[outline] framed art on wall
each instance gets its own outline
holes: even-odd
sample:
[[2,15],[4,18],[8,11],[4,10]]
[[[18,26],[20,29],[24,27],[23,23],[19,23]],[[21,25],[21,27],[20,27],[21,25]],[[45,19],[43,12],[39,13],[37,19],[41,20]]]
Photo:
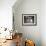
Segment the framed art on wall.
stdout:
[[25,26],[36,26],[37,24],[37,14],[22,14],[22,25]]

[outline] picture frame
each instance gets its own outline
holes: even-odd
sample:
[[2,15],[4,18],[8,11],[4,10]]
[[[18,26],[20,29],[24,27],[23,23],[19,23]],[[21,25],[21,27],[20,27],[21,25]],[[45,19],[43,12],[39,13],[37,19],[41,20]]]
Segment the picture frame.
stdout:
[[36,26],[37,24],[37,14],[22,14],[22,26]]

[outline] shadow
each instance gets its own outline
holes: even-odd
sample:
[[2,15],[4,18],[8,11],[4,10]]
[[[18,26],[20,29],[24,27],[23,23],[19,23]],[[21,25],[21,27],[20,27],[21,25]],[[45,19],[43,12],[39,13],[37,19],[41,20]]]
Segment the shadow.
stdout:
[[25,0],[17,0],[13,6],[12,7],[13,11],[14,10],[20,6],[24,1]]

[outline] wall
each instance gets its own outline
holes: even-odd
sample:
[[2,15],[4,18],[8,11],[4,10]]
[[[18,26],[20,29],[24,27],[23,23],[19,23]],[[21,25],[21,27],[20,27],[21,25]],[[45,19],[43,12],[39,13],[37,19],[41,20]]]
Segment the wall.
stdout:
[[[29,39],[33,40],[35,42],[36,46],[41,46],[41,35],[40,31],[41,33],[40,28],[40,18],[41,12],[40,14],[41,10],[40,12],[41,8],[40,10],[41,6],[41,1],[39,0],[17,0],[19,1],[15,3],[13,7],[14,20],[16,21],[14,21],[15,27],[15,31],[18,30],[18,32],[22,32],[23,34],[23,36],[26,40],[26,38]],[[37,26],[22,26],[22,14],[37,14]]]
[[42,46],[46,46],[46,0],[42,0],[41,3],[41,18],[40,16],[41,20],[40,22],[41,24],[41,29],[40,27],[41,31],[41,36]]
[[0,0],[0,27],[6,27],[10,29],[12,29],[12,8],[13,4],[17,1],[15,0]]

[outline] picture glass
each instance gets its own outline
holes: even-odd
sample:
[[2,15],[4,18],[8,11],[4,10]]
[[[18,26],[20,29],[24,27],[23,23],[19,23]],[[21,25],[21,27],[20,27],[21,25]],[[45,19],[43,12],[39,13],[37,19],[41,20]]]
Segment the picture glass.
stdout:
[[34,23],[34,16],[24,16],[24,23]]

